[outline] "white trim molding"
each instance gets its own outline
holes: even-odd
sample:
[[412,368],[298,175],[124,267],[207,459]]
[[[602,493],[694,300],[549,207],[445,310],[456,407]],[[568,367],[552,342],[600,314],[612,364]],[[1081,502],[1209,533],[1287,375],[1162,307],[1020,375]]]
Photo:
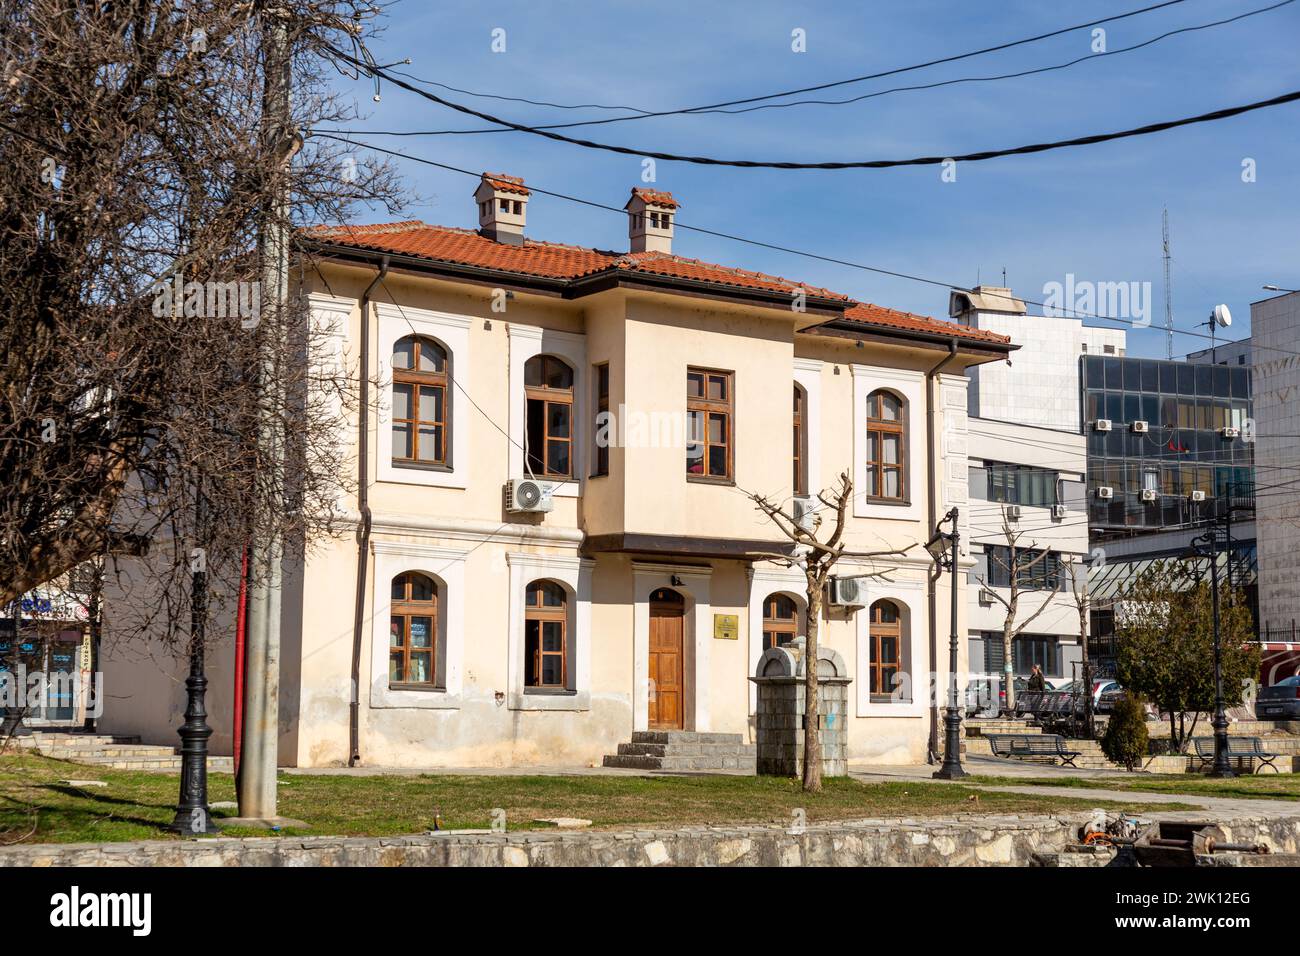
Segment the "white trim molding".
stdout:
[[578,497],[586,479],[589,441],[588,380],[586,335],[508,323],[509,357],[509,479],[526,477],[523,449],[525,444],[526,408],[524,373],[526,362],[537,355],[550,354],[565,360],[573,369],[574,402],[571,421],[572,437],[572,480],[556,480],[552,494],[558,497]]
[[[712,566],[687,566],[633,561],[632,566],[634,582],[633,647],[633,730],[648,730],[649,676],[649,596],[657,588],[671,588],[684,596],[686,603],[686,619],[684,623],[683,702],[683,729],[703,732],[710,729],[709,691],[711,676],[710,664],[712,632],[711,589]],[[674,576],[682,583],[673,584]]]
[[[378,324],[375,347],[380,387],[377,392],[376,478],[380,481],[428,486],[466,489],[469,483],[469,432],[471,425],[471,410],[463,395],[471,392],[470,375],[469,332],[472,322],[470,317],[377,301],[374,305]],[[392,403],[392,354],[394,343],[411,334],[422,335],[438,340],[445,346],[449,357],[450,374],[455,383],[448,388],[446,399],[450,412],[450,460],[448,469],[409,468],[394,466],[392,459],[391,407]]]
[[[855,491],[853,514],[857,517],[917,521],[923,519],[926,500],[929,491],[927,487],[925,409],[925,374],[920,371],[872,366],[852,365],[854,406],[852,418],[853,477]],[[904,504],[869,503],[861,491],[867,487],[865,479],[867,400],[871,393],[882,388],[895,392],[904,400],[905,451]]]
[[[763,652],[762,641],[763,603],[768,596],[774,593],[784,594],[794,600],[797,610],[797,635],[807,637],[807,583],[805,575],[798,570],[775,567],[751,567],[747,574],[749,583],[748,618],[748,663],[747,678],[754,675]],[[747,680],[749,691],[749,713],[752,717],[756,712],[757,685]]]
[[[867,605],[855,612],[856,658],[855,717],[925,717],[931,679],[926,670],[928,658],[927,648],[926,586],[924,581],[901,579],[893,582],[873,581],[868,586],[869,595]],[[900,609],[902,669],[909,681],[910,700],[882,703],[872,703],[869,686],[871,644],[869,631],[870,619],[870,606],[879,600],[891,600]]]
[[808,493],[815,495],[822,487],[821,456],[821,378],[824,362],[820,360],[796,357],[793,362],[794,382],[803,388],[806,399],[804,430],[805,436],[805,472],[807,476]]
[[[550,711],[589,711],[591,706],[591,601],[593,560],[574,556],[508,552],[506,558],[509,569],[508,706],[513,710]],[[568,686],[562,691],[528,689],[524,687],[525,673],[524,661],[525,647],[524,627],[526,586],[539,578],[561,583],[568,595]]]
[[[462,702],[465,617],[465,560],[472,548],[456,549],[413,543],[373,539],[370,546],[374,555],[370,690],[370,708],[458,709]],[[392,578],[409,571],[424,573],[434,579],[438,587],[437,658],[438,687],[427,690],[390,689],[388,679],[389,638]]]

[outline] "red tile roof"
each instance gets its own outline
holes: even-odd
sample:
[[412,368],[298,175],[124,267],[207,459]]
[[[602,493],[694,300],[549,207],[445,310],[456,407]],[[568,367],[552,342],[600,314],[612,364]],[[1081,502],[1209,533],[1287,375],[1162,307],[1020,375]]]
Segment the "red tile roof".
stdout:
[[530,195],[530,190],[525,186],[523,178],[505,174],[484,172],[481,178],[496,190],[526,196]]
[[809,297],[842,303],[846,320],[866,326],[955,336],[970,341],[1007,344],[1010,338],[990,332],[856,301],[846,295],[786,278],[659,252],[621,253],[527,239],[520,245],[503,244],[466,229],[428,225],[418,220],[373,225],[317,227],[304,231],[308,239],[535,278],[571,281],[605,272],[630,276],[640,274],[789,295],[799,288]]
[[1010,343],[1010,337],[984,330],[933,318],[900,311],[868,303],[857,303],[845,311],[845,320],[875,326],[886,326],[899,329],[955,336],[966,339],[1000,343]]
[[634,186],[631,191],[633,197],[639,197],[649,204],[677,209],[680,205],[675,199],[670,192],[648,189]]

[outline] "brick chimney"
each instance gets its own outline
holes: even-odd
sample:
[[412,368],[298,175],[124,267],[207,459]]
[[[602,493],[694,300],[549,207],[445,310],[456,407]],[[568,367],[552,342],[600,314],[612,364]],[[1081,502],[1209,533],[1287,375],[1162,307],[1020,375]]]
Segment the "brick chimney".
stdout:
[[526,209],[530,193],[522,178],[503,174],[483,172],[481,181],[474,194],[479,213],[479,232],[486,237],[505,244],[523,245]]
[[673,222],[679,204],[669,192],[634,187],[625,208],[629,214],[629,239],[631,252],[653,252],[672,253]]

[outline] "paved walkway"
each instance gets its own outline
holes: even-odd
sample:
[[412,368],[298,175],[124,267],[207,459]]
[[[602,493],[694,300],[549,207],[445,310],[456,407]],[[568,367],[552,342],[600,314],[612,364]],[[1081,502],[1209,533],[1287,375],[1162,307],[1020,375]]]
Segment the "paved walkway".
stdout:
[[[1054,796],[1138,804],[1156,809],[1162,804],[1181,804],[1202,807],[1214,818],[1240,817],[1292,818],[1300,815],[1300,801],[1233,797],[1221,797],[1187,793],[1161,793],[1103,788],[1039,785],[992,785],[980,783],[975,785],[984,790],[1020,794]],[[1074,770],[1049,765],[1029,764],[989,757],[971,756],[963,760],[964,767],[972,774],[1005,777],[1046,778],[1055,777],[1070,778],[1133,779],[1124,772],[1101,770]],[[850,768],[850,776],[865,782],[903,779],[932,781],[933,767],[926,765],[898,765],[894,766],[859,766]]]

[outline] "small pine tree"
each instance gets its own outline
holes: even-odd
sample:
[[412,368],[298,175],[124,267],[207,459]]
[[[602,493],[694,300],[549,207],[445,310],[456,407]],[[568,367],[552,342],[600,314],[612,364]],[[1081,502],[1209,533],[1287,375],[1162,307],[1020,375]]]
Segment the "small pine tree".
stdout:
[[1132,771],[1148,753],[1148,736],[1144,703],[1138,694],[1128,693],[1118,700],[1110,717],[1101,744],[1103,752],[1110,761],[1124,765],[1127,770]]

